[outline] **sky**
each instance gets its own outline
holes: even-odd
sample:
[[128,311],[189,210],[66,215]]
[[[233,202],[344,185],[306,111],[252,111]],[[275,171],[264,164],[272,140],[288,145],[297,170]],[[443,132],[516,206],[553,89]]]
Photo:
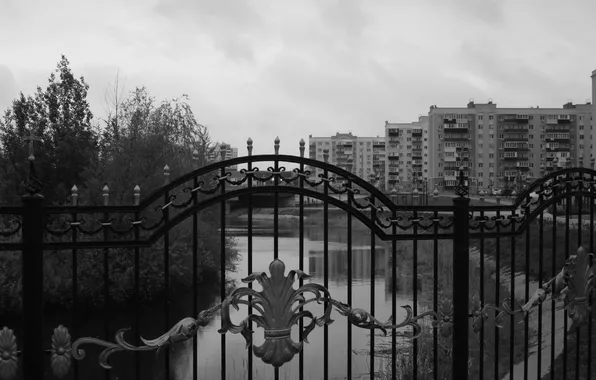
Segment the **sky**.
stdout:
[[194,0],[0,0],[0,109],[5,110],[19,93],[33,94],[37,86],[44,86],[63,53],[69,60],[75,76],[83,76],[90,86],[89,99],[93,113],[100,118],[105,114],[105,94],[117,76],[127,92],[144,85],[157,100],[173,99],[187,93],[197,121],[208,127],[213,140],[226,142],[239,149],[240,156],[246,153],[246,139],[253,138],[254,154],[273,153],[273,141],[277,135],[281,141],[280,154],[299,154],[299,139],[351,131],[360,136],[384,135],[384,122],[411,122],[428,113],[429,106],[465,106],[471,97],[481,104],[490,98],[501,107],[559,107],[569,100],[580,104],[591,98],[591,71],[596,69],[596,0],[422,0],[410,1],[388,0],[214,1]]

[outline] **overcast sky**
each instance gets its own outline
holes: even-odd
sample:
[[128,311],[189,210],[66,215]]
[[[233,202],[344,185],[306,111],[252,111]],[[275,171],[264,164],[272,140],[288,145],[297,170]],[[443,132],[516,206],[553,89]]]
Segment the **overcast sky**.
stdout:
[[70,61],[76,76],[83,75],[90,85],[90,103],[97,117],[104,113],[104,92],[118,72],[128,91],[144,84],[159,101],[188,93],[197,121],[208,126],[213,139],[230,143],[244,153],[248,136],[254,140],[254,154],[272,153],[274,137],[281,138],[281,153],[298,154],[298,141],[311,135],[322,136],[351,131],[358,135],[383,135],[385,121],[410,122],[427,113],[430,105],[464,107],[470,97],[481,103],[491,97],[499,106],[520,107],[532,106],[559,107],[569,99],[581,104],[591,97],[590,74],[596,67],[596,0],[422,0],[410,1],[302,0],[298,1],[108,0],[66,0],[60,1],[0,0],[0,108],[4,110],[20,91],[32,95],[37,85],[44,85],[63,53]]

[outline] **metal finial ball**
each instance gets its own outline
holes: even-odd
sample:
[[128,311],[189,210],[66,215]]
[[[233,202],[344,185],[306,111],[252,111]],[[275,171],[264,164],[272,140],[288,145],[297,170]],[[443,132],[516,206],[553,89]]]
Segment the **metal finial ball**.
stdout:
[[279,144],[280,142],[280,141],[279,137],[276,137],[274,141],[275,144]]
[[250,146],[254,145],[253,144],[253,142],[252,138],[249,137],[247,141],[247,145]]
[[299,143],[300,146],[304,146],[305,144],[305,143],[304,139],[301,139]]

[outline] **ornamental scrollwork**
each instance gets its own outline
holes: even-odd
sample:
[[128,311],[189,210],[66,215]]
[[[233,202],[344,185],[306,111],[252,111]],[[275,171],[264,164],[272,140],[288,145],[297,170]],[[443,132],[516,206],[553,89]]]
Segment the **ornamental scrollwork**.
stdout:
[[[317,327],[321,327],[332,323],[331,315],[332,309],[348,319],[349,323],[358,328],[373,330],[379,329],[386,335],[387,331],[411,326],[413,330],[412,339],[418,338],[423,330],[420,322],[423,318],[432,317],[432,328],[439,328],[443,336],[448,336],[452,328],[452,305],[445,301],[446,308],[441,307],[441,313],[430,311],[414,316],[410,305],[402,306],[406,312],[405,318],[399,323],[392,323],[392,317],[384,323],[365,310],[352,307],[331,297],[328,289],[316,283],[307,283],[295,290],[293,286],[296,279],[308,279],[309,275],[299,270],[291,270],[285,275],[285,264],[276,258],[269,266],[270,276],[265,273],[254,273],[243,279],[244,283],[258,282],[262,287],[262,291],[256,291],[250,288],[237,288],[221,303],[199,313],[197,318],[187,317],[176,323],[169,331],[154,339],[139,338],[144,345],[136,346],[128,342],[124,336],[128,328],[117,330],[114,342],[91,337],[82,337],[72,342],[67,328],[61,325],[54,329],[51,341],[51,349],[47,351],[51,356],[50,363],[53,374],[60,379],[68,374],[72,359],[81,360],[87,355],[80,346],[90,344],[105,347],[99,356],[99,364],[106,369],[111,369],[108,359],[113,353],[125,351],[132,352],[157,351],[165,347],[186,341],[195,337],[200,327],[207,326],[214,318],[217,312],[221,311],[221,328],[217,331],[221,334],[229,333],[242,334],[248,347],[253,345],[251,322],[265,330],[265,342],[259,346],[253,346],[253,352],[265,363],[278,367],[288,362],[302,350],[304,342],[308,343],[308,336]],[[16,375],[18,354],[15,337],[11,330],[4,328],[0,333],[0,380],[10,380]],[[230,307],[237,309],[240,304],[250,305],[255,313],[249,315],[237,325],[232,322],[230,316]],[[301,341],[297,342],[291,339],[291,328],[304,318],[309,318],[310,322],[302,330]],[[322,315],[317,317],[309,310],[304,310],[305,306],[314,302],[323,306]],[[314,297],[307,298],[308,293]]]
[[570,256],[559,273],[535,291],[525,304],[521,305],[515,311],[509,307],[509,299],[504,300],[501,306],[486,304],[481,309],[475,311],[470,315],[473,319],[473,327],[475,332],[479,332],[488,316],[487,312],[492,311],[496,313],[495,322],[499,328],[498,322],[504,314],[513,315],[521,313],[526,315],[534,308],[542,304],[549,295],[558,302],[562,300],[572,322],[571,330],[588,323],[591,313],[589,298],[593,288],[594,271],[591,261],[594,255],[585,251],[583,247],[579,247],[576,255]]
[[[223,333],[243,334],[248,348],[252,343],[251,321],[265,330],[265,342],[260,346],[253,347],[253,352],[265,363],[278,367],[292,360],[294,356],[302,350],[304,342],[308,343],[308,335],[317,327],[332,324],[331,313],[333,307],[353,325],[360,328],[383,331],[386,335],[387,330],[411,326],[414,330],[413,338],[417,338],[423,330],[418,320],[431,315],[437,322],[439,318],[437,312],[429,311],[414,317],[410,306],[403,306],[407,315],[401,323],[382,322],[363,309],[352,308],[348,305],[333,299],[326,288],[318,284],[308,283],[294,290],[293,285],[296,279],[305,279],[310,276],[299,270],[291,270],[285,277],[285,264],[276,258],[269,266],[270,276],[265,273],[254,273],[241,281],[248,283],[256,281],[261,285],[263,290],[259,292],[249,288],[238,288],[222,303],[222,327],[218,332]],[[250,305],[258,314],[251,314],[237,325],[232,322],[230,316],[230,307],[237,309],[240,304]],[[291,337],[291,328],[304,318],[309,318],[310,322],[302,330],[302,341],[296,342]],[[302,308],[312,302],[324,305],[322,316],[316,317],[311,312]],[[304,297],[308,293],[313,294],[313,299]]]
[[188,317],[181,320],[177,323],[166,333],[154,339],[149,340],[140,338],[144,345],[140,346],[136,346],[131,344],[124,339],[124,335],[128,328],[118,330],[115,336],[115,343],[91,337],[83,337],[76,340],[72,343],[71,352],[73,358],[77,360],[82,360],[85,356],[85,351],[79,347],[85,344],[92,344],[101,346],[106,348],[101,353],[99,357],[99,363],[104,369],[112,369],[108,362],[109,357],[114,353],[124,351],[136,352],[151,351],[157,351],[169,345],[182,342],[191,339],[197,334],[199,327],[207,326],[213,319],[217,311],[221,308],[221,303],[209,309],[200,312],[197,318]]

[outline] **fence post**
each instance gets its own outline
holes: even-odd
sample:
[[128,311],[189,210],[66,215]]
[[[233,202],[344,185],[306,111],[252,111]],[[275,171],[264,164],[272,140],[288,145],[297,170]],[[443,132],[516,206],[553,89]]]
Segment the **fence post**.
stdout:
[[41,183],[35,176],[34,159],[32,154],[29,158],[30,162],[30,172],[25,185],[27,193],[21,197],[23,205],[22,240],[23,244],[22,257],[22,286],[23,338],[22,363],[24,379],[40,380],[44,377],[45,359],[43,343],[43,239],[45,216],[43,203],[44,198],[41,192]]
[[469,296],[469,204],[470,200],[467,196],[469,190],[465,183],[463,170],[459,171],[459,182],[455,189],[457,197],[453,199],[454,207],[454,228],[453,255],[453,335],[452,348],[453,356],[452,379],[468,379],[468,350]]

